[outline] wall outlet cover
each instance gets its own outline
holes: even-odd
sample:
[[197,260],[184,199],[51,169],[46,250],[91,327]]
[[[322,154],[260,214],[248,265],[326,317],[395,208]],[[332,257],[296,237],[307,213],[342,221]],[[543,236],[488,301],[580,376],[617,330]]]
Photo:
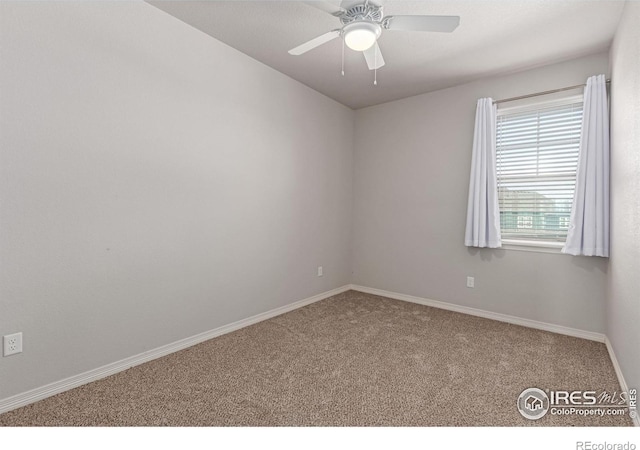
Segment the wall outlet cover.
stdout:
[[22,352],[22,332],[3,336],[3,354],[5,357]]

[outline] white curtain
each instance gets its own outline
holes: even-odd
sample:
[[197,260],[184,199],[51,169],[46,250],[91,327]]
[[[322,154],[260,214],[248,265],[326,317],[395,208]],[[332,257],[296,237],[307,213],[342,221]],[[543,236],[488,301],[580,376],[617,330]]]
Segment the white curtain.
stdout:
[[500,223],[497,190],[496,165],[496,108],[491,98],[478,99],[476,113],[472,162],[470,178],[465,241],[465,246],[497,248],[501,246]]
[[588,78],[584,93],[583,114],[575,194],[571,213],[567,240],[562,252],[566,254],[609,257],[609,124],[606,82],[604,74]]

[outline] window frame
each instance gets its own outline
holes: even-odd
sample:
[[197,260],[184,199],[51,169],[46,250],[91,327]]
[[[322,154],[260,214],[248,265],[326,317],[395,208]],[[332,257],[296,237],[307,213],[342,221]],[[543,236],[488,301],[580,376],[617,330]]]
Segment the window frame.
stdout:
[[[566,95],[548,100],[532,102],[521,102],[514,106],[510,106],[501,108],[499,105],[496,109],[496,134],[498,117],[505,115],[523,113],[551,107],[570,105],[580,102],[584,103],[584,96],[581,92],[580,94]],[[514,239],[513,238],[502,239],[502,249],[511,250],[560,254],[566,242],[562,242],[538,240]],[[498,163],[498,148],[496,143],[496,171]]]

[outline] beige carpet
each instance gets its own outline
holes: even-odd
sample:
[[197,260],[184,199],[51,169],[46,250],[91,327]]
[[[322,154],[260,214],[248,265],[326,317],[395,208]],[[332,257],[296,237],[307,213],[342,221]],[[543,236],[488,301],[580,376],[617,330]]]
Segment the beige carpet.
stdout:
[[561,425],[600,426],[632,425],[628,417],[547,416],[535,422],[524,419],[516,409],[517,396],[526,387],[620,391],[605,345],[602,344],[351,291],[212,340],[0,416],[0,426],[40,425],[45,426],[221,426],[236,425],[267,426],[396,426]]

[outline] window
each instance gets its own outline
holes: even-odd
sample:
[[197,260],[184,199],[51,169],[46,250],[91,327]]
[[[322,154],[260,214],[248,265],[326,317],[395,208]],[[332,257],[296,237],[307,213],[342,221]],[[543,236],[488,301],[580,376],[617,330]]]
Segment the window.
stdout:
[[524,107],[498,109],[496,135],[496,154],[501,233],[504,240],[564,243],[566,239],[575,186],[582,117],[582,97],[572,97],[567,99]]
[[533,228],[533,216],[518,216],[517,219],[517,228],[525,228],[529,229]]
[[568,229],[569,225],[569,217],[559,217],[559,227],[562,229]]

